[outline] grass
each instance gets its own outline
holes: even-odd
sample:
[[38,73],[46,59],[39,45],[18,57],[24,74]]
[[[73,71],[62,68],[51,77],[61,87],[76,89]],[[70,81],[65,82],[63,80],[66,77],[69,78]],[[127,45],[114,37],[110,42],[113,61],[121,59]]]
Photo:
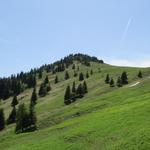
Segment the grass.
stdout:
[[[65,106],[63,102],[63,97],[65,89],[68,84],[72,85],[75,80],[77,85],[79,83],[78,78],[73,78],[73,71],[70,67],[68,70],[72,79],[65,81],[64,78],[64,72],[57,74],[61,82],[55,85],[53,82],[56,75],[48,74],[51,81],[52,91],[46,97],[38,99],[38,103],[36,106],[36,112],[38,120],[38,130],[35,132],[16,135],[14,132],[14,125],[7,126],[5,130],[0,133],[0,150],[41,150],[45,149],[56,150],[102,150],[149,150],[150,148],[150,125],[150,79],[148,78],[150,74],[150,68],[140,68],[118,67],[107,65],[100,65],[93,62],[91,68],[80,65],[80,72],[86,73],[87,70],[93,69],[94,73],[87,81],[89,90],[89,93],[83,98],[68,106]],[[132,84],[140,80],[141,83],[132,88],[127,85],[122,88],[111,88],[103,82],[107,73],[116,80],[116,79],[123,71],[127,71],[129,78],[129,84]],[[24,102],[28,105],[32,90],[30,88],[18,97],[25,97],[19,102]],[[11,109],[10,105],[11,99],[10,99],[0,105],[5,108],[5,116],[7,117]],[[142,70],[144,77],[143,79],[137,79],[138,70]],[[98,72],[98,68],[101,68],[101,73]],[[41,80],[37,82],[39,87]]]

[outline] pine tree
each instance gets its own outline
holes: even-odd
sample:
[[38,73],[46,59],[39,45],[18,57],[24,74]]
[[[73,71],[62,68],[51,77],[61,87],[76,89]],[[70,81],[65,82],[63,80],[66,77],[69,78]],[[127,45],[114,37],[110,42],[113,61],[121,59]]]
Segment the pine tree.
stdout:
[[55,84],[59,83],[58,82],[58,76],[56,74],[55,80]]
[[73,83],[72,89],[72,93],[76,93],[76,89],[75,80]]
[[5,127],[5,119],[3,109],[0,109],[0,131],[4,129]]
[[31,103],[35,105],[37,102],[36,103],[37,100],[36,87],[34,87],[31,98]]
[[106,85],[107,84],[111,83],[110,82],[110,78],[108,73],[105,80]]
[[25,105],[24,104],[20,104],[17,112],[16,123],[16,127],[15,131],[16,133],[20,133],[23,132],[23,123],[24,115],[26,112]]
[[79,81],[83,81],[84,80],[84,76],[82,72],[79,74]]
[[80,69],[79,65],[77,68],[77,71],[81,70]]
[[110,87],[114,87],[115,85],[114,86],[114,82],[113,78],[111,78],[110,83]]
[[124,71],[122,74],[121,78],[123,86],[125,84],[128,84],[128,77],[126,72]]
[[139,78],[143,78],[142,72],[140,71],[139,70],[138,76]]
[[49,83],[46,88],[47,88],[47,92],[51,91],[52,90],[51,87],[50,83]]
[[36,115],[34,110],[34,106],[31,102],[29,109],[29,115],[30,121],[30,125],[33,131],[33,128],[35,131],[36,127],[36,122],[37,120]]
[[47,75],[44,82],[45,85],[49,83],[49,79]]
[[9,115],[8,120],[7,118],[7,123],[8,125],[16,122],[16,108],[14,106],[10,114]]
[[76,71],[74,71],[74,77],[77,77],[78,75]]
[[87,85],[85,80],[83,83],[83,88],[84,94],[89,92],[88,91]]
[[67,86],[66,91],[64,97],[64,103],[67,105],[71,104],[71,95],[70,86]]
[[65,74],[65,80],[68,80],[70,77],[68,71],[66,71]]
[[71,97],[73,103],[76,99],[76,87],[75,82],[74,80],[72,87],[72,90]]
[[47,92],[47,90],[44,84],[42,83],[39,90],[39,96],[43,97],[46,96]]
[[77,89],[76,93],[79,98],[82,98],[84,95],[83,87],[81,83],[80,83]]
[[16,124],[16,128],[15,131],[17,134],[20,133],[25,132],[32,131],[36,129],[36,117],[34,111],[34,107],[33,103],[30,103],[29,113],[28,111],[27,111],[25,106],[24,104],[20,104],[17,112]]
[[89,74],[87,70],[86,77],[87,78],[89,78]]
[[14,107],[17,105],[18,105],[18,103],[17,96],[14,96],[12,101],[11,106]]
[[119,76],[116,84],[118,87],[122,87],[122,82],[120,77]]
[[42,71],[39,71],[39,73],[38,78],[41,79],[42,79],[43,74]]

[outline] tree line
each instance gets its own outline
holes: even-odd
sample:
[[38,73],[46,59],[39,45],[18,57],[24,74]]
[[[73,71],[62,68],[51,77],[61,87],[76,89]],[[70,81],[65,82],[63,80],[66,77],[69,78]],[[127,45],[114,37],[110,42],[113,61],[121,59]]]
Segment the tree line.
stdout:
[[[42,79],[44,70],[45,71],[48,73],[48,72],[52,72],[54,74],[58,72],[62,72],[66,69],[71,65],[73,65],[74,70],[75,69],[73,64],[75,60],[82,64],[88,66],[90,66],[90,62],[95,62],[103,64],[104,63],[103,60],[99,60],[98,58],[89,56],[84,54],[80,54],[70,54],[69,56],[65,57],[59,61],[57,61],[51,64],[46,64],[38,68],[31,69],[30,71],[25,73],[25,72],[18,73],[17,75],[11,75],[11,77],[5,78],[0,78],[0,99],[6,100],[7,99],[11,96],[19,95],[21,93],[26,89],[29,88],[33,88],[36,86],[36,82],[37,78]],[[44,87],[41,88],[45,88],[45,85],[41,85]],[[56,79],[56,83],[58,81],[57,77]],[[76,73],[75,74],[76,76]]]

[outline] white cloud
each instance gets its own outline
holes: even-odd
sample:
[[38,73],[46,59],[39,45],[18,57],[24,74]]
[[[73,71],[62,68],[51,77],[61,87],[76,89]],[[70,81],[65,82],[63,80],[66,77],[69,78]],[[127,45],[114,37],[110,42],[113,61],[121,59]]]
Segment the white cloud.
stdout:
[[112,65],[120,66],[124,66],[139,67],[150,67],[150,59],[146,59],[141,61],[139,60],[134,60],[120,59],[111,59],[113,60],[109,60],[107,61],[106,59],[106,63],[108,63]]

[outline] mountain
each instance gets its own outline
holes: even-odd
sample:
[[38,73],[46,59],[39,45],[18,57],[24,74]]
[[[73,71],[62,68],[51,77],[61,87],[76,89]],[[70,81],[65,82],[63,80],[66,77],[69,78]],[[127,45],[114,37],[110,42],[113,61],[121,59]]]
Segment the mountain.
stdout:
[[[150,83],[150,68],[117,67],[106,64],[103,61],[96,58],[81,54],[77,54],[73,55],[70,55],[61,60],[49,65],[44,65],[37,69],[33,69],[27,73],[21,73],[6,79],[1,79],[3,84],[7,83],[9,86],[12,81],[19,82],[23,88],[17,95],[17,97],[19,104],[24,103],[28,110],[34,86],[36,86],[37,96],[42,84],[50,85],[51,89],[36,100],[35,111],[37,119],[37,130],[18,134],[15,133],[16,124],[6,125],[4,130],[0,131],[0,150],[17,150],[15,149],[23,150],[66,150],[64,149],[73,150],[107,150],[126,150],[131,149],[146,150],[150,149],[149,141],[150,129],[149,125],[150,123],[150,89],[149,91]],[[17,94],[11,92],[8,97],[1,101],[1,106],[4,111],[5,119],[7,119],[12,109],[11,105],[14,94]],[[85,92],[80,98],[80,92],[84,89],[77,91],[79,92],[72,93],[72,86],[74,81],[76,89],[83,84],[84,80],[86,81],[88,93]],[[70,92],[69,97],[70,103],[64,104],[64,96],[68,101],[68,93],[65,97],[65,93],[68,86],[70,86]],[[106,78],[109,73],[109,83],[111,79],[111,84],[106,83]],[[19,109],[17,104],[16,109],[17,111]],[[82,81],[82,74],[84,79]]]

